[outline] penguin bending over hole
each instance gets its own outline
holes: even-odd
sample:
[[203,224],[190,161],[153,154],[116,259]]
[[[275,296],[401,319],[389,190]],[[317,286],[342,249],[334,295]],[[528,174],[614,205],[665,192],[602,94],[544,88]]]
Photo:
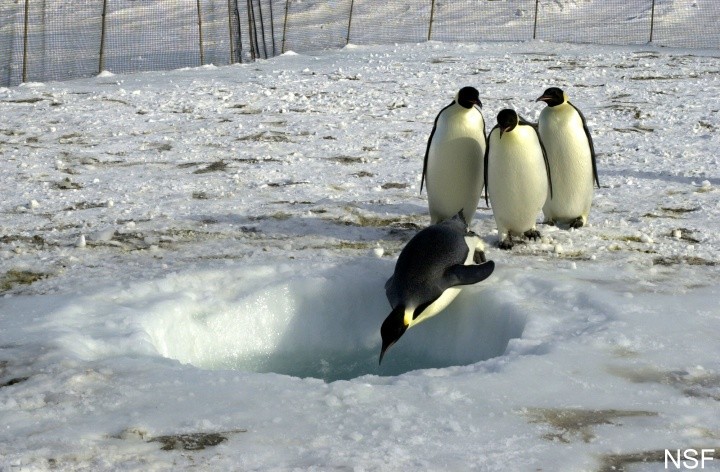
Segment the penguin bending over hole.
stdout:
[[460,292],[460,286],[474,284],[488,278],[494,270],[494,261],[485,261],[482,242],[478,235],[468,230],[462,211],[453,217],[423,229],[414,236],[401,251],[393,274],[385,284],[386,295],[393,310],[383,322],[381,328],[382,346],[378,363],[381,363],[387,349],[399,340],[407,329],[437,314],[446,308]]
[[593,197],[593,183],[600,187],[597,171],[596,156],[592,139],[583,114],[569,101],[566,93],[560,88],[550,87],[535,101],[544,101],[548,106],[541,111],[538,126],[538,132],[545,147],[554,185],[554,198],[546,201],[543,207],[546,223],[551,224],[566,224],[575,229],[586,225]]
[[440,111],[436,118],[426,148],[420,192],[426,181],[431,224],[452,218],[461,207],[468,225],[472,222],[482,193],[483,183],[483,159],[486,147],[485,123],[481,110],[482,105],[478,90],[472,87],[463,87],[457,93],[454,101]]
[[550,170],[542,143],[534,126],[519,117],[513,109],[504,109],[497,115],[497,124],[490,132],[485,158],[485,199],[489,199],[498,230],[500,249],[511,249],[514,245],[512,235],[522,235],[531,239],[540,239],[540,233],[536,229],[536,218],[547,198],[552,198],[553,190]]

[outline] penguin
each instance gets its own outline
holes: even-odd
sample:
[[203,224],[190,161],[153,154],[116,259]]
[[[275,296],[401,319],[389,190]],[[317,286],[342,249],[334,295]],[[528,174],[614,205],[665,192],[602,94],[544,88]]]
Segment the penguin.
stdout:
[[540,234],[536,227],[536,218],[547,198],[552,198],[553,188],[549,166],[543,145],[534,126],[518,116],[513,109],[503,109],[497,116],[497,124],[490,132],[484,160],[484,182],[486,203],[489,198],[499,235],[499,248],[510,249],[514,246],[512,235],[522,235],[530,239],[540,239]]
[[386,295],[392,310],[381,326],[382,347],[378,363],[381,363],[387,349],[397,342],[407,329],[439,313],[447,307],[460,292],[460,286],[474,284],[486,279],[491,275],[494,269],[494,262],[485,260],[482,241],[477,234],[468,230],[462,211],[453,217],[427,227],[419,232],[408,242],[399,255],[393,274],[385,284]]
[[584,115],[569,101],[566,93],[561,88],[551,87],[535,100],[545,102],[548,106],[542,110],[538,124],[538,131],[546,150],[548,160],[554,183],[555,198],[546,200],[543,209],[546,223],[569,225],[572,229],[586,225],[593,197],[594,184],[600,187],[597,171],[596,156],[592,139]]
[[472,87],[463,87],[457,93],[454,100],[440,111],[436,117],[427,145],[424,160],[420,193],[426,181],[431,224],[453,217],[460,207],[469,225],[474,217],[482,193],[483,183],[483,158],[486,146],[485,121],[481,111],[482,105],[478,90]]

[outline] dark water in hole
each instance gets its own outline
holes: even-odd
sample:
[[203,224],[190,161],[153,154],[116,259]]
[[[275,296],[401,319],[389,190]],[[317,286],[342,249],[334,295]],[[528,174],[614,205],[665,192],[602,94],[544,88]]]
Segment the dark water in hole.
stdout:
[[[393,346],[386,353],[382,365],[378,365],[380,346],[379,324],[371,328],[378,332],[370,334],[378,339],[376,345],[370,347],[349,345],[344,349],[338,347],[330,348],[313,342],[304,347],[296,342],[293,350],[278,349],[274,352],[212,359],[208,362],[197,365],[203,368],[265,373],[277,373],[303,378],[311,377],[329,381],[353,379],[365,375],[396,376],[413,370],[466,365],[502,355],[510,339],[521,337],[526,318],[516,310],[485,298],[481,305],[477,303],[479,294],[468,293],[461,295],[442,313],[412,328]],[[303,336],[303,331],[296,333],[295,342]]]
[[349,380],[365,375],[395,376],[414,370],[430,368],[440,368],[447,367],[454,364],[446,359],[434,357],[431,353],[416,353],[411,356],[392,356],[389,351],[384,359],[382,365],[378,365],[379,346],[377,350],[360,350],[352,352],[335,351],[294,353],[277,353],[269,356],[259,355],[235,359],[227,359],[202,367],[210,369],[235,370],[263,373],[277,373],[302,378],[318,378],[329,382],[339,380]]

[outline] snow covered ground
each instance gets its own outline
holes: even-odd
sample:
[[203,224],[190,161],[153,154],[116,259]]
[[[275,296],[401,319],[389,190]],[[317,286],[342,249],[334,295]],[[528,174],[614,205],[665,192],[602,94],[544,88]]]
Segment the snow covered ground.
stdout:
[[[353,47],[311,55],[290,54],[257,63],[120,76],[106,73],[92,79],[0,88],[0,184],[5,189],[0,214],[0,470],[329,470],[666,471],[664,449],[711,448],[715,457],[703,470],[720,470],[720,270],[720,170],[720,58],[717,51],[537,43],[428,44]],[[600,181],[588,227],[571,231],[540,225],[543,239],[500,252],[492,213],[482,202],[472,227],[483,236],[498,269],[488,280],[466,289],[446,312],[408,331],[378,367],[380,323],[390,311],[382,288],[404,243],[428,222],[426,195],[419,192],[423,151],[436,113],[465,84],[479,88],[489,126],[501,108],[512,107],[534,120],[544,105],[533,102],[548,86],[562,86],[588,119],[596,144]]]

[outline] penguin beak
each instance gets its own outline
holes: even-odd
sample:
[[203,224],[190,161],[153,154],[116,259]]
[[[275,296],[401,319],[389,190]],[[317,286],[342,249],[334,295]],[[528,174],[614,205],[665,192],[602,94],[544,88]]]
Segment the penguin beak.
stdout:
[[380,365],[387,350],[398,341],[408,328],[404,321],[404,316],[405,308],[401,305],[397,305],[386,319],[381,327],[382,346],[378,365]]
[[551,97],[550,97],[546,95],[543,95],[539,97],[534,101],[536,102],[543,101],[547,103],[550,99],[551,101]]
[[392,346],[395,342],[394,341],[387,344],[384,341],[383,344],[379,358],[379,364],[377,365],[381,365],[384,355],[388,348]]
[[407,326],[403,325],[398,327],[397,331],[393,337],[394,338],[383,338],[382,348],[380,353],[378,365],[381,365],[382,361],[387,350],[397,342],[407,329]]

